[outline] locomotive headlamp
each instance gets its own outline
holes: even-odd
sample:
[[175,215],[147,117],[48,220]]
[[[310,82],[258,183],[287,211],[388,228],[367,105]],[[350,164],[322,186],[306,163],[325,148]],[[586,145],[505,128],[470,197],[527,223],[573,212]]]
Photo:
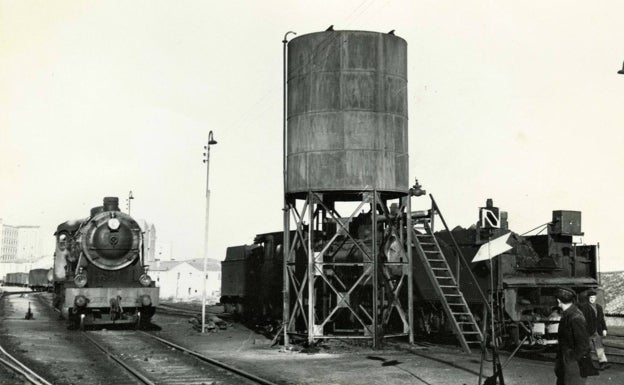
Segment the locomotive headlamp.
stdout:
[[86,286],[87,282],[87,275],[81,272],[74,277],[74,282],[77,287],[81,288]]
[[146,287],[150,286],[152,282],[152,280],[150,276],[146,274],[142,274],[139,279],[140,284]]
[[150,306],[152,303],[151,297],[148,295],[144,295],[140,297],[142,307],[143,306]]
[[74,301],[74,305],[77,307],[85,307],[89,301],[86,297],[82,295],[79,295],[75,297]]
[[119,219],[115,218],[110,218],[107,223],[108,226],[110,230],[114,231],[118,230],[120,226],[120,222]]

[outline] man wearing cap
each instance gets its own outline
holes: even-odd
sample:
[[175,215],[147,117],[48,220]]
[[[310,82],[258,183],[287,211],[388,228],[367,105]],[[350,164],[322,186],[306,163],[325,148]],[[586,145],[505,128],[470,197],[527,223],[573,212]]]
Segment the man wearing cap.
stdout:
[[559,306],[563,311],[558,330],[558,345],[556,362],[555,367],[555,373],[557,377],[556,385],[584,385],[587,377],[581,377],[579,361],[582,357],[590,353],[589,338],[584,317],[582,313],[574,304],[574,300],[576,296],[575,292],[566,288],[561,288],[556,291],[555,296]]
[[579,309],[583,312],[587,325],[587,331],[590,337],[590,345],[597,355],[599,362],[599,369],[602,370],[606,369],[611,366],[607,361],[602,341],[602,337],[606,337],[607,333],[607,329],[603,310],[602,306],[596,303],[597,293],[593,289],[587,292],[588,302],[581,305]]

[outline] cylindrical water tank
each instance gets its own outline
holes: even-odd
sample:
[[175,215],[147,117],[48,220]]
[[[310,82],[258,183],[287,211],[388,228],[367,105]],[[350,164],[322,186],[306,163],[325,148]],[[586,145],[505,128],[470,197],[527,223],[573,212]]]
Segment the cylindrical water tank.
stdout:
[[388,196],[401,196],[409,190],[408,159],[407,71],[407,44],[405,40],[390,34],[362,31],[325,31],[296,37],[288,43],[287,166],[287,194],[303,193],[308,191],[346,193],[375,189]]

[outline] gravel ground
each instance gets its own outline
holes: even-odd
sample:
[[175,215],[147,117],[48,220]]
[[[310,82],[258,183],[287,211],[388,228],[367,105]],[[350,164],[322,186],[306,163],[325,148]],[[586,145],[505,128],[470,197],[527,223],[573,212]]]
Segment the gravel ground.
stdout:
[[[153,321],[163,329],[154,333],[226,363],[281,384],[432,384],[446,385],[477,384],[480,364],[480,354],[465,355],[456,347],[425,344],[410,345],[404,342],[392,342],[380,349],[371,350],[369,342],[326,340],[313,351],[298,348],[286,349],[281,346],[271,346],[271,340],[235,322],[228,322],[228,329],[202,334],[194,328],[190,318],[161,314],[157,314]],[[538,361],[515,357],[504,370],[506,385],[542,385],[555,383],[553,363],[547,360]],[[624,384],[624,366],[614,365],[611,369],[601,372],[601,376],[589,378],[586,384]],[[485,362],[484,375],[491,375],[491,363]],[[216,306],[207,308],[213,314],[221,312],[222,308]],[[10,324],[1,324],[5,329]],[[504,353],[501,361],[507,360]]]
[[[155,323],[162,327],[161,335],[199,352],[281,384],[433,384],[446,385],[477,384],[480,364],[480,354],[465,355],[459,348],[451,346],[412,345],[402,342],[394,342],[374,351],[367,342],[346,342],[335,340],[325,340],[315,352],[298,349],[285,349],[281,346],[272,346],[269,339],[237,323],[231,323],[229,329],[203,334],[194,330],[189,319],[160,315],[155,318]],[[504,370],[505,384],[510,385],[536,385],[555,384],[554,362],[531,360],[515,356]],[[596,377],[590,378],[586,384],[624,384],[624,367],[615,366]],[[483,375],[489,376],[492,372],[491,363],[485,362]],[[209,307],[209,312],[217,313],[222,310],[218,307]],[[501,361],[505,362],[508,355],[502,354]]]

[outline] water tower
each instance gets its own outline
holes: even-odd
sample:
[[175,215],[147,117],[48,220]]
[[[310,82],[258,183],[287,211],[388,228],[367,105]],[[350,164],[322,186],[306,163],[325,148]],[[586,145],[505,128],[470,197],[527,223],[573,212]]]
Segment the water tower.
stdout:
[[411,258],[411,231],[403,235],[402,228],[410,228],[409,201],[407,85],[407,42],[394,34],[363,31],[327,31],[299,36],[284,44],[285,64],[284,233],[291,235],[284,240],[284,333],[286,342],[295,335],[304,336],[311,342],[325,338],[371,338],[375,347],[382,337],[406,335],[413,341]]

